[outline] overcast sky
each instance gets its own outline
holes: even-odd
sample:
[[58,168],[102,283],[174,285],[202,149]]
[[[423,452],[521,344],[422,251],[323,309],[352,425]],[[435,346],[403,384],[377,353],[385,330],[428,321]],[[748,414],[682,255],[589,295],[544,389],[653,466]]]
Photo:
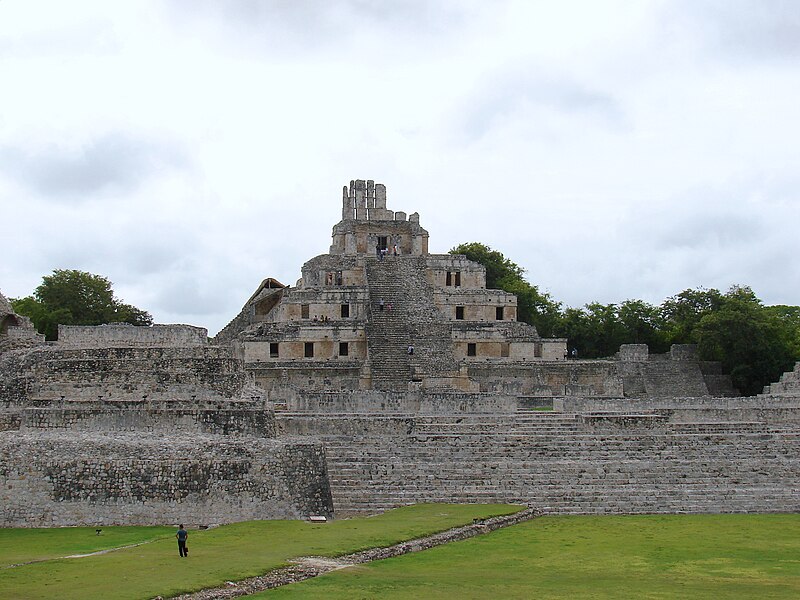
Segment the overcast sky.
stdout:
[[791,0],[557,1],[226,0],[125,1],[0,0],[0,290],[9,297],[27,296],[53,268],[79,269],[109,277],[119,298],[152,313],[157,322],[195,323],[217,333],[266,276],[294,285],[304,261],[329,250],[331,228],[341,216],[341,187],[354,178],[386,183],[389,208],[420,213],[433,252],[445,252],[461,242],[483,241],[524,267],[530,281],[568,306],[642,299],[656,304],[686,288],[749,285],[767,304],[800,304],[800,4]]

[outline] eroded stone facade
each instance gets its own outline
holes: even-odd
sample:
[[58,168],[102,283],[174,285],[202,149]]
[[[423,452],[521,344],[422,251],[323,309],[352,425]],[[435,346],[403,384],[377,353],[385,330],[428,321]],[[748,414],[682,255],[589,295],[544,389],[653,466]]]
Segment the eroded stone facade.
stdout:
[[388,209],[385,186],[358,179],[343,189],[341,222],[334,226],[330,253],[308,260],[295,287],[265,278],[232,322],[210,342],[204,329],[184,325],[61,327],[59,342],[46,344],[0,295],[0,526],[21,526],[180,522],[202,524],[248,519],[367,513],[414,502],[520,502],[555,513],[766,512],[800,511],[800,372],[797,367],[756,398],[739,398],[719,365],[697,360],[692,346],[674,346],[667,355],[651,355],[645,345],[624,345],[616,356],[601,360],[566,360],[566,340],[541,338],[534,328],[518,321],[515,296],[485,287],[485,268],[461,256],[429,254],[429,237],[417,215]]
[[358,179],[343,189],[342,220],[334,226],[330,253],[313,258],[302,266],[302,277],[295,287],[264,288],[260,286],[235,320],[216,337],[217,342],[232,342],[257,384],[269,391],[287,387],[310,390],[333,389],[413,390],[419,388],[447,388],[480,391],[480,377],[470,376],[469,365],[490,361],[504,366],[565,361],[566,340],[541,338],[534,327],[517,321],[517,297],[502,290],[487,290],[485,267],[462,256],[429,254],[428,247],[429,233],[420,226],[419,214],[388,210],[386,186]]

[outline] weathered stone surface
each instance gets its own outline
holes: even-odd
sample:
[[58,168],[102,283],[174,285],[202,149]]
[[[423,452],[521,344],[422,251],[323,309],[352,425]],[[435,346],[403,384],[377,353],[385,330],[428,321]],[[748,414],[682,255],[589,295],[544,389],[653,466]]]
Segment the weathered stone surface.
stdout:
[[760,407],[758,399],[731,406],[729,398],[704,398],[699,404],[661,399],[653,407],[644,402],[632,409],[628,400],[587,399],[586,407],[579,406],[580,399],[563,398],[556,403],[569,406],[569,412],[520,411],[508,414],[444,413],[335,413],[329,405],[324,412],[311,411],[278,413],[278,429],[320,437],[325,445],[336,514],[368,513],[398,505],[420,502],[525,502],[551,513],[792,512],[800,509],[797,483],[800,479],[800,405],[795,401],[768,408]]
[[271,440],[255,437],[226,437],[181,433],[151,435],[138,432],[107,434],[77,432],[0,432],[0,477],[4,483],[0,491],[0,525],[42,527],[73,525],[189,523],[204,524],[270,518],[299,518],[313,514],[332,515],[323,447],[312,441]]
[[181,522],[203,524],[248,519],[362,513],[418,502],[515,502],[559,513],[800,511],[800,368],[796,367],[756,398],[739,398],[717,364],[697,361],[693,347],[675,345],[667,355],[651,355],[644,345],[623,346],[617,356],[603,360],[566,360],[566,340],[541,338],[534,327],[516,321],[516,297],[485,287],[485,269],[461,256],[428,254],[428,233],[419,225],[419,215],[388,211],[385,186],[357,179],[343,193],[343,220],[334,227],[331,253],[308,260],[295,288],[266,278],[231,323],[210,344],[204,329],[180,325],[147,327],[113,326],[62,328],[59,343],[45,343],[0,295],[0,525],[13,526]]

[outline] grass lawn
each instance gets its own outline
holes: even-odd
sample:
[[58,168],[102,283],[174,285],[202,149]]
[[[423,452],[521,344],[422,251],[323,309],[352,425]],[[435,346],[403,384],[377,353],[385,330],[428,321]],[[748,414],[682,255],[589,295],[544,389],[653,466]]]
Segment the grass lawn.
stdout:
[[800,598],[800,515],[649,515],[645,516],[582,516],[544,517],[483,536],[417,553],[355,567],[253,596],[262,599],[426,599],[635,598],[692,598],[713,599],[736,598]]
[[[103,528],[103,535],[95,536],[94,528],[71,528],[51,530],[0,529],[0,556],[4,562],[0,570],[0,598],[20,600],[31,599],[146,599],[158,595],[169,596],[263,573],[285,564],[288,558],[306,555],[339,555],[377,546],[385,546],[471,522],[472,519],[516,512],[521,507],[505,505],[460,505],[434,504],[400,508],[375,517],[314,524],[297,521],[257,521],[233,524],[205,531],[190,531],[188,543],[191,555],[186,559],[179,558],[172,528]],[[129,530],[127,539],[120,531],[121,546],[147,538],[156,540],[151,543],[102,555],[73,559],[55,559],[51,557],[81,553],[102,548],[112,539],[114,529]],[[52,560],[10,568],[3,566],[41,558]],[[137,541],[136,529],[142,530]],[[158,538],[166,530],[166,537]]]
[[0,569],[9,565],[73,555],[90,553],[106,549],[146,542],[161,538],[171,538],[176,533],[173,527],[104,527],[98,536],[95,527],[58,528],[46,529],[12,529],[0,528]]

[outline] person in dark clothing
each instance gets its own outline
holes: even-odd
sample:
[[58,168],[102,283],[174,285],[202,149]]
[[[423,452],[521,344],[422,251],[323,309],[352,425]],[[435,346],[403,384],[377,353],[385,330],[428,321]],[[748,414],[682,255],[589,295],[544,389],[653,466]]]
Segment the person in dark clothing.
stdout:
[[188,532],[184,529],[184,525],[180,523],[176,536],[178,543],[179,554],[182,558],[188,556],[188,552],[186,547],[186,543],[188,536]]

